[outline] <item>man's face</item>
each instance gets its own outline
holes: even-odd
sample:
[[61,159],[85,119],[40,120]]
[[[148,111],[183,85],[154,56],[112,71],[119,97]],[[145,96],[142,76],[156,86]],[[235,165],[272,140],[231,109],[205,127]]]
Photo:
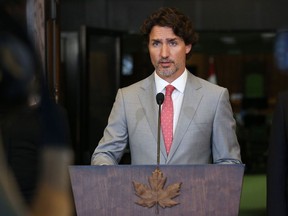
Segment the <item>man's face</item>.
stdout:
[[186,59],[186,55],[191,49],[192,45],[185,45],[184,41],[179,37],[175,35],[173,31],[170,27],[166,27],[154,26],[151,31],[149,37],[149,43],[148,45],[151,61],[155,68],[157,74],[163,79],[170,83],[179,77],[183,72],[185,68]]

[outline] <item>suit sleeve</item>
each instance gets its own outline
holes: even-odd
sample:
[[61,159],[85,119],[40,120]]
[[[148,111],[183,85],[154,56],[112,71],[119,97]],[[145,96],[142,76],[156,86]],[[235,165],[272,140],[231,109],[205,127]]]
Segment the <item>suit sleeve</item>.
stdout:
[[236,134],[236,122],[233,116],[231,105],[229,99],[229,94],[227,89],[223,89],[222,93],[220,94],[216,110],[215,117],[213,123],[212,141],[213,163],[220,164],[218,163],[225,164],[237,164],[241,163],[240,149]]
[[108,120],[108,124],[105,129],[103,136],[95,150],[92,156],[91,161],[91,165],[115,165],[119,162],[122,157],[127,145],[128,140],[127,125],[126,121],[125,110],[124,112],[125,106],[123,100],[123,94],[120,88],[117,93],[115,101]]

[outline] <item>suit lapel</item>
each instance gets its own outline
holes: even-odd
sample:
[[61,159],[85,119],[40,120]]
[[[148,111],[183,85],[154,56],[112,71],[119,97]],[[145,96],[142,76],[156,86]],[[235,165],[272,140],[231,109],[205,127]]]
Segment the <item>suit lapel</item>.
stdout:
[[144,81],[142,87],[142,91],[139,92],[139,99],[145,112],[145,115],[146,117],[152,133],[155,138],[156,141],[157,139],[157,127],[158,111],[157,106],[155,93],[156,91],[155,83],[153,74],[150,76],[145,80]]
[[[153,135],[155,139],[155,144],[157,144],[158,130],[158,115],[159,107],[156,101],[156,88],[155,84],[154,73],[146,79],[143,83],[142,88],[138,96],[143,108],[145,111],[145,115],[147,120],[150,127],[151,132]],[[160,148],[162,155],[165,159],[165,161],[162,161],[162,163],[165,163],[167,156],[166,150],[165,146],[163,142],[162,131],[160,131]]]
[[174,136],[173,143],[168,158],[167,163],[169,163],[175,152],[179,146],[181,142],[182,139],[187,131],[188,128],[196,112],[198,106],[200,102],[203,95],[198,90],[202,87],[201,84],[195,76],[189,73],[188,74],[188,75],[182,104],[178,121]]

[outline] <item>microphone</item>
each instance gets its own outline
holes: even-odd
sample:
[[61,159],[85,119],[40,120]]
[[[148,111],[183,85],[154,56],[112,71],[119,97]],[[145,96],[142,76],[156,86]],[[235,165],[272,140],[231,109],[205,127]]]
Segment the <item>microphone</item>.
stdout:
[[160,163],[160,137],[161,121],[161,106],[164,100],[164,94],[162,93],[158,93],[156,96],[156,101],[159,106],[158,117],[158,127],[157,144],[157,165],[161,164]]
[[157,104],[161,106],[164,100],[164,94],[162,93],[158,93],[156,96],[156,100]]

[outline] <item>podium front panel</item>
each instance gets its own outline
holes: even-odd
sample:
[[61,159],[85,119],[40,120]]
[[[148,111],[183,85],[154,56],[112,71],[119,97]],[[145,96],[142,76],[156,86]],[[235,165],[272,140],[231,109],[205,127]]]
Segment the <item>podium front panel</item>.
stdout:
[[244,170],[244,165],[214,165],[161,165],[158,167],[167,179],[164,188],[175,183],[181,183],[180,195],[174,198],[174,201],[179,202],[177,206],[163,208],[158,205],[158,212],[156,205],[150,208],[141,206],[135,203],[140,199],[136,194],[132,182],[138,182],[149,186],[148,177],[150,177],[157,167],[152,165],[128,165],[106,166],[70,166],[69,170],[77,215],[78,216],[151,216],[155,215],[176,216],[237,216],[239,209]]

